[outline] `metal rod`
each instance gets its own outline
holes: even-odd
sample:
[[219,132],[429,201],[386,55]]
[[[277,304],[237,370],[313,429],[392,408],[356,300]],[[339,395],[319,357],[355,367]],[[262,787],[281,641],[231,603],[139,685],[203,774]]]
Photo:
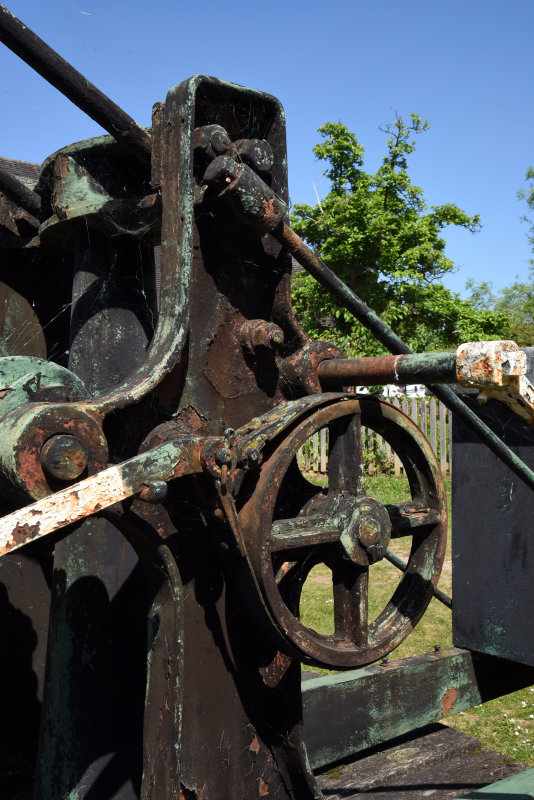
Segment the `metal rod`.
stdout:
[[28,212],[38,220],[42,219],[41,203],[41,199],[39,195],[27,187],[24,183],[7,171],[0,167],[0,191],[9,198],[17,203],[20,207]]
[[[406,572],[408,564],[401,559],[389,550],[386,550],[385,556],[386,560],[403,572]],[[438,588],[434,588],[434,597],[448,608],[452,610],[452,599]]]
[[[386,347],[394,354],[409,354],[413,352],[400,337],[363,302],[333,271],[329,269],[288,225],[282,221],[275,226],[268,228],[278,241],[285,246],[298,262],[305,269],[343,305]],[[502,462],[508,466],[529,488],[534,489],[534,473],[449,387],[432,384],[428,387],[434,394],[474,432]]]
[[318,365],[318,375],[322,384],[330,386],[364,385],[385,384],[389,383],[408,384],[414,383],[427,384],[436,382],[443,383],[457,383],[456,364],[456,352],[447,352],[443,353],[423,353],[419,354],[375,357],[328,359]]
[[151,139],[148,133],[123,110],[97,88],[2,5],[0,5],[0,40],[30,66],[100,125],[118,141],[126,142],[132,145],[146,157],[151,158]]

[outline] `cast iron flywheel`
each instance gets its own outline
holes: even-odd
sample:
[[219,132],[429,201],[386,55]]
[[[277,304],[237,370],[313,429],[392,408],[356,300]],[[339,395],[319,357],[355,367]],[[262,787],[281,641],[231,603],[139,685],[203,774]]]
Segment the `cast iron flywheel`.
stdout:
[[[447,524],[446,497],[439,466],[426,438],[406,414],[376,398],[343,399],[312,413],[281,438],[263,462],[255,490],[240,510],[239,519],[247,544],[248,555],[263,602],[287,653],[310,663],[338,669],[365,665],[384,657],[404,640],[424,613],[432,597],[440,575],[445,551]],[[366,494],[361,447],[361,425],[374,430],[388,442],[403,463],[411,493],[411,501],[385,505]],[[390,538],[411,537],[411,547],[407,568],[386,607],[373,619],[369,620],[368,601],[369,574],[374,564],[386,556]],[[299,621],[299,604],[302,586],[311,569],[321,562],[331,570],[333,587],[334,633],[323,635]],[[311,485],[299,472],[296,461],[297,452],[314,433],[327,426],[329,437],[329,479],[327,491]]]

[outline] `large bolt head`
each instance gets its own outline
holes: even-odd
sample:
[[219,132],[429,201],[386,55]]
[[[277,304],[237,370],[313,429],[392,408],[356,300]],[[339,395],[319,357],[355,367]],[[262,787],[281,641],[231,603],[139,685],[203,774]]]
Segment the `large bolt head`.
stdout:
[[342,498],[340,505],[342,531],[340,540],[346,554],[354,563],[364,566],[374,563],[384,557],[391,535],[391,522],[388,512],[380,502],[370,497],[362,497],[360,498]]
[[76,436],[62,434],[54,436],[47,440],[42,447],[40,456],[41,464],[45,472],[52,478],[63,481],[70,481],[79,478],[87,468],[88,456],[85,446]]
[[358,538],[364,547],[368,548],[373,545],[376,545],[380,537],[381,527],[379,520],[370,515],[365,515],[358,521]]

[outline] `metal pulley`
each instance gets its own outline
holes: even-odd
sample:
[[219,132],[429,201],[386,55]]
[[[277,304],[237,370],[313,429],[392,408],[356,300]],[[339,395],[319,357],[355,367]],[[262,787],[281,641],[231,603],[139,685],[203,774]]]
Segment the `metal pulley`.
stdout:
[[[406,415],[381,400],[369,399],[351,400],[346,397],[312,412],[292,428],[282,433],[275,446],[264,451],[255,488],[238,513],[242,537],[262,598],[287,652],[310,663],[337,669],[366,665],[387,655],[405,639],[424,613],[437,587],[445,551],[447,519],[445,492],[437,460],[422,433]],[[412,500],[386,506],[366,494],[360,431],[363,425],[381,434],[399,456],[406,469]],[[312,568],[321,563],[328,567],[332,577],[335,631],[330,635],[319,634],[300,621],[299,607],[301,588]],[[391,538],[410,537],[411,549],[407,567],[388,604],[374,619],[369,619],[368,597],[374,564],[386,556]],[[329,431],[329,456],[328,490],[323,491],[309,483],[300,473],[296,462],[299,449],[323,426]]]

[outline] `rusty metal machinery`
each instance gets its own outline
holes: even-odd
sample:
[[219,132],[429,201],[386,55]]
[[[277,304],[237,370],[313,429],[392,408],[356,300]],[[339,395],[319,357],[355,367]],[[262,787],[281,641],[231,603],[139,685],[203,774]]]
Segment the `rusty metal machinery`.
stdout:
[[[385,731],[325,746],[330,724],[304,741],[300,662],[343,670],[368,666],[392,652],[421,619],[433,595],[451,605],[437,587],[445,551],[446,499],[438,464],[424,436],[405,414],[377,398],[351,395],[348,385],[424,381],[530,490],[534,485],[533,469],[445,384],[459,383],[505,401],[530,422],[534,395],[526,376],[525,353],[509,342],[465,346],[456,353],[416,355],[306,248],[287,225],[287,177],[283,109],[272,96],[200,75],[180,83],[154,108],[152,129],[143,130],[0,5],[0,38],[111,133],[64,147],[38,166],[0,159],[1,328],[0,389],[0,532],[1,630],[8,658],[3,673],[9,694],[1,729],[0,794],[8,799],[228,800],[232,798],[318,799],[322,796],[312,769],[443,715],[534,681],[532,653],[497,652],[506,678],[497,688],[480,688],[493,665],[466,648],[418,658],[418,676],[451,702],[420,701],[416,723],[399,698],[399,719]],[[395,355],[378,359],[347,359],[331,344],[311,340],[298,326],[290,305],[291,256],[295,257],[368,326]],[[383,505],[367,493],[360,434],[362,425],[380,433],[401,459],[410,485],[411,501]],[[321,562],[331,570],[335,630],[326,636],[302,624],[299,613],[302,586],[311,569]],[[299,470],[297,454],[308,438],[323,427],[329,431],[329,481],[327,489],[312,485]],[[385,558],[399,567],[399,580],[386,607],[370,620],[367,592],[375,564]],[[409,683],[410,664],[398,672],[350,672],[344,696],[350,726],[362,719],[365,691],[353,688],[357,678]],[[410,537],[411,553],[405,564],[389,549],[391,539]],[[339,682],[304,698],[305,712],[325,690],[331,703],[339,702]]]

